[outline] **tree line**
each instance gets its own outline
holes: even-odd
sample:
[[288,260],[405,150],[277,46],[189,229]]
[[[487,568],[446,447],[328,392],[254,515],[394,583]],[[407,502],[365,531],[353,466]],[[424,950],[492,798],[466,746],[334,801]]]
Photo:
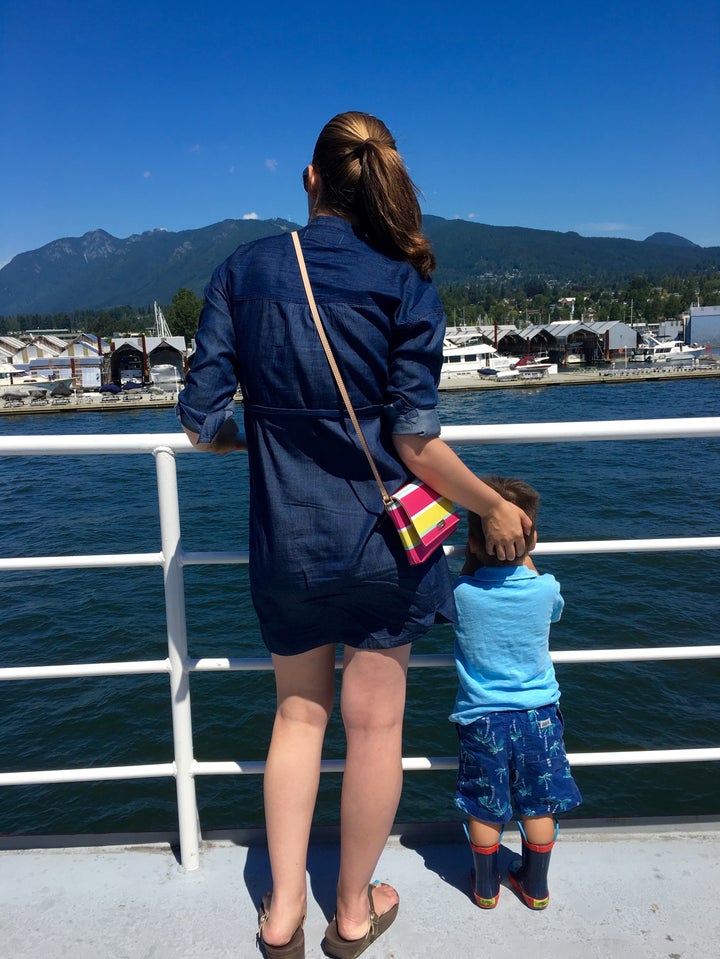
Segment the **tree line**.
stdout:
[[[499,324],[512,323],[520,327],[530,324],[542,325],[554,321],[585,318],[600,321],[617,321],[652,324],[677,318],[692,305],[715,305],[720,303],[720,275],[710,274],[702,276],[669,276],[656,283],[641,275],[634,277],[624,285],[562,284],[537,278],[490,281],[476,284],[441,285],[437,288],[450,325]],[[139,309],[129,305],[103,310],[80,310],[46,314],[19,314],[15,316],[0,316],[0,335],[39,329],[57,329],[95,334],[107,339],[127,335],[152,332],[154,325],[154,312],[152,304]],[[162,309],[172,335],[184,336],[189,342],[196,332],[203,301],[190,289],[181,287]]]

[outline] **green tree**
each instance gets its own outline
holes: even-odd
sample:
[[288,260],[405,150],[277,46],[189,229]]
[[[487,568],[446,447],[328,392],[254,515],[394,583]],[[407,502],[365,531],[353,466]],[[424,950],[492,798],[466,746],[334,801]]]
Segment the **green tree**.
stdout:
[[190,339],[196,334],[199,318],[203,303],[191,289],[181,287],[174,296],[171,303],[164,312],[167,322],[172,334]]

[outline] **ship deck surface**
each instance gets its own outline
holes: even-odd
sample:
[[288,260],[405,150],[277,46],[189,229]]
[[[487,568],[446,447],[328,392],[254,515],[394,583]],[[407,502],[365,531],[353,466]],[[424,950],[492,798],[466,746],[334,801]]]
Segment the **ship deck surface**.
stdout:
[[[389,838],[376,877],[393,883],[402,895],[397,923],[364,954],[368,959],[456,959],[478,956],[487,959],[525,955],[545,959],[717,959],[720,936],[720,819],[563,823],[550,867],[551,906],[543,912],[530,912],[505,885],[496,910],[479,910],[469,895],[470,854],[459,825],[401,827]],[[0,954],[15,959],[162,959],[255,957],[256,905],[269,886],[269,869],[262,833],[217,834],[203,843],[200,869],[184,872],[170,842],[146,837],[62,837],[53,841],[5,837],[0,843]],[[321,959],[320,941],[333,909],[338,849],[332,829],[314,836],[308,863],[309,903],[306,927],[306,959]],[[513,827],[507,831],[500,864],[505,866],[519,848],[519,835]]]

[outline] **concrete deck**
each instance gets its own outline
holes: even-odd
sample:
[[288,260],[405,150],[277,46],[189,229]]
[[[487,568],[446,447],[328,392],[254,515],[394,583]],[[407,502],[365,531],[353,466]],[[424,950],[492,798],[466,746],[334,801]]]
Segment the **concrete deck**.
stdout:
[[[716,959],[720,953],[720,820],[687,822],[564,823],[551,865],[551,904],[545,912],[531,912],[505,887],[495,911],[480,911],[469,896],[470,853],[457,823],[444,829],[404,826],[389,840],[376,876],[393,883],[401,894],[401,909],[395,925],[364,954],[369,959],[498,959],[520,955],[538,959]],[[183,959],[187,957],[256,959],[256,904],[270,885],[266,851],[259,835],[217,836],[203,844],[200,869],[190,873],[183,871],[168,841],[110,845],[107,837],[96,837],[94,845],[41,848],[42,839],[0,839],[0,955],[11,959]],[[306,959],[321,959],[320,940],[333,911],[338,852],[332,833],[324,833],[312,845],[308,866],[310,898],[306,930]],[[519,847],[517,831],[507,832],[502,863],[505,867]]]

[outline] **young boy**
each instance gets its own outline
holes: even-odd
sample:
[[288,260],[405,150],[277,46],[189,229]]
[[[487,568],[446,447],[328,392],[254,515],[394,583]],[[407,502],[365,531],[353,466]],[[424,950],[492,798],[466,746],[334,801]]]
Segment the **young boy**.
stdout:
[[560,694],[549,652],[549,625],[559,620],[564,604],[558,583],[551,574],[539,574],[528,554],[538,542],[535,526],[540,497],[536,490],[521,480],[489,476],[482,479],[506,499],[522,508],[533,522],[525,554],[513,561],[502,561],[487,553],[480,517],[470,512],[466,562],[454,588],[458,617],[455,650],[459,687],[451,721],[455,721],[459,739],[459,763],[455,804],[469,816],[468,835],[474,859],[473,895],[480,908],[495,908],[500,893],[498,851],[505,824],[517,813],[522,840],[522,859],[510,864],[509,881],[529,909],[546,909],[549,899],[547,876],[549,861],[558,830],[555,815],[577,807],[583,801],[570,772],[563,741],[563,720],[557,705]]

